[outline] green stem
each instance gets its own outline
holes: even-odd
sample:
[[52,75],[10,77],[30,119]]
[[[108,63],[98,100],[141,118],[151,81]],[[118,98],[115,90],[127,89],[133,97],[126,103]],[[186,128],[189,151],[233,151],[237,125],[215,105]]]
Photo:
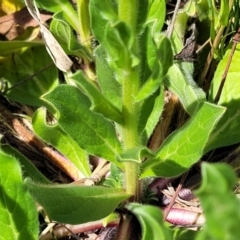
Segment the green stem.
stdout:
[[[138,131],[138,124],[139,118],[138,113],[139,109],[138,105],[135,101],[134,96],[137,94],[139,85],[138,72],[134,70],[125,75],[122,83],[123,85],[123,110],[122,108],[123,114],[124,124],[122,129],[123,131],[123,141],[125,149],[130,149],[135,147],[139,145],[140,143]],[[124,162],[125,169],[126,185],[126,191],[133,196],[134,201],[137,201],[139,197],[138,181],[139,171],[139,164],[135,162]]]
[[[125,150],[133,148],[140,145],[138,130],[139,115],[139,107],[135,100],[134,96],[136,96],[139,90],[139,76],[138,69],[131,67],[131,59],[126,65],[128,65],[122,71],[122,90],[123,110],[122,108],[124,122],[123,127],[123,142]],[[136,30],[138,10],[138,0],[133,0],[129,1],[123,0],[119,0],[118,5],[118,12],[119,20],[123,21],[129,26],[132,31],[135,36],[136,34]],[[139,164],[135,162],[125,162],[125,174],[126,192],[133,196],[133,201],[139,201],[139,189],[138,184],[139,168]],[[138,51],[137,35],[133,38],[135,39],[134,50]]]

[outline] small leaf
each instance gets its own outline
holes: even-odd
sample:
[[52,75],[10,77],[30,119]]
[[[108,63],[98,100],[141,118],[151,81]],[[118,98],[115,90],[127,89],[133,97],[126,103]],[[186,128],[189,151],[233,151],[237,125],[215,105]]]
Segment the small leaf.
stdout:
[[49,217],[53,220],[64,223],[76,224],[81,223],[98,220],[105,217],[111,213],[117,208],[118,204],[130,197],[130,195],[125,193],[122,189],[114,188],[109,188],[98,186],[79,186],[68,184],[56,185],[40,185],[31,181],[29,178],[26,182],[26,184],[30,192],[39,204],[43,206]]
[[131,30],[126,24],[126,23],[122,21],[117,21],[119,22],[112,23],[107,24],[105,28],[105,41],[101,42],[109,56],[111,61],[111,65],[114,69],[118,70],[118,68],[128,68],[129,65],[133,66],[132,67],[136,66],[139,62],[137,58],[134,54],[132,50],[132,49],[134,42],[133,34]]
[[122,119],[122,114],[120,110],[116,106],[112,104],[112,102],[105,97],[89,80],[88,81],[81,71],[77,71],[76,73],[69,77],[69,79],[73,80],[78,87],[83,90],[84,93],[88,96],[92,103],[92,105],[91,110],[92,110],[101,114],[105,117],[116,122],[120,124],[122,124],[123,120]]
[[119,155],[118,161],[129,161],[139,163],[141,163],[144,157],[153,157],[154,155],[152,151],[146,147],[144,146],[139,146],[137,147],[125,150],[124,152]]
[[[151,1],[148,13],[147,22],[152,30],[152,34],[154,34],[161,31],[164,23],[165,22],[166,8],[166,4],[164,0],[154,0],[156,1]],[[152,24],[149,24],[150,23]]]
[[232,191],[233,187],[236,183],[237,178],[230,166],[222,163],[213,164],[203,163],[202,166],[202,183],[199,189],[195,192],[197,196],[199,196],[205,214],[206,220],[205,225],[203,229],[199,234],[197,240],[211,239],[214,240],[227,240],[225,239],[237,240],[240,235],[239,220],[240,222],[240,214],[239,201],[233,193]]
[[51,22],[50,29],[53,34],[61,45],[66,53],[69,55],[75,55],[75,56],[87,58],[88,60],[92,60],[92,58],[90,54],[79,42],[73,32],[73,30],[64,18],[64,16],[63,12],[58,12],[52,17],[53,19]]
[[[140,124],[141,128],[140,127],[141,138],[143,142],[144,143],[148,143],[147,142],[151,136],[157,124],[158,123],[163,110],[164,104],[164,97],[163,86],[161,89],[144,101],[144,102],[141,108],[140,120]],[[151,109],[150,105],[151,106],[153,107]]]
[[95,49],[96,61],[96,66],[97,78],[101,88],[101,90],[106,98],[111,101],[112,101],[112,105],[113,104],[120,109],[122,108],[121,95],[121,88],[120,84],[116,81],[113,70],[111,69],[107,60],[107,56],[106,53],[101,45]]
[[[90,20],[91,26],[92,31],[95,38],[101,43],[104,41],[104,37],[105,38],[103,33],[106,25],[108,23],[109,19],[105,19],[107,18],[103,16],[101,11],[99,11],[99,6],[100,8],[102,7],[98,5],[107,5],[106,8],[102,8],[108,10],[109,8],[108,6],[109,2],[110,1],[105,1],[91,0],[89,3]],[[112,14],[113,18],[117,13],[117,9],[116,8],[116,13],[112,13],[111,11],[112,11],[110,7],[110,12],[109,14]]]
[[225,0],[221,0],[220,8],[219,17],[220,24],[223,26],[227,26],[229,22],[228,23],[229,19],[229,1]]
[[118,165],[122,165],[116,161],[116,157],[121,151],[121,147],[116,135],[116,133],[113,124],[102,116],[89,110],[90,106],[90,103],[87,97],[76,87],[71,86],[67,85],[60,85],[51,92],[43,97],[47,102],[55,107],[59,112],[59,118],[58,122],[61,128],[75,140],[79,145],[82,148],[91,154],[101,157],[113,162]]
[[67,0],[50,0],[52,1],[46,0],[35,0],[40,9],[44,9],[50,12],[54,12],[55,13],[59,12],[63,12],[64,16],[64,17],[67,21],[73,28],[78,34],[78,32],[80,23],[79,23],[77,14],[71,3]]
[[200,108],[194,116],[184,125],[179,129],[171,134],[164,142],[158,150],[155,158],[145,161],[142,165],[142,173],[141,178],[152,176],[171,177],[177,176],[186,171],[195,163],[200,159],[204,152],[204,147],[208,139],[210,134],[217,122],[221,118],[226,108],[221,107],[205,102]]
[[38,215],[36,207],[34,202],[23,183],[22,179],[20,166],[17,160],[11,156],[6,154],[0,149],[0,183],[1,181],[0,190],[0,226],[1,232],[0,239],[3,240],[9,239],[14,240],[38,240]]
[[76,173],[76,179],[85,177],[89,177],[91,173],[88,160],[88,154],[82,149],[79,146],[71,137],[60,128],[58,124],[48,125],[46,121],[46,109],[40,108],[35,113],[32,119],[32,123],[34,131],[37,135],[47,143],[53,146],[64,155],[69,160],[73,163],[78,170]]
[[173,239],[171,231],[165,226],[164,225],[163,216],[161,211],[160,208],[153,206],[147,205],[143,205],[136,203],[129,203],[131,204],[127,205],[127,209],[129,210],[137,217],[141,224],[142,228],[142,240],[157,240],[161,239],[162,240],[166,240]]
[[124,179],[124,174],[122,170],[118,168],[115,164],[111,164],[110,169],[110,175],[106,177],[103,181],[103,185],[108,187],[121,188],[123,187]]
[[152,94],[160,87],[162,82],[163,82],[163,79],[167,73],[170,66],[172,65],[173,61],[173,54],[172,52],[170,40],[165,36],[161,34],[155,34],[156,47],[155,49],[157,57],[155,65],[152,71],[152,73],[148,80],[144,83],[136,97],[137,102],[147,98],[148,97]]

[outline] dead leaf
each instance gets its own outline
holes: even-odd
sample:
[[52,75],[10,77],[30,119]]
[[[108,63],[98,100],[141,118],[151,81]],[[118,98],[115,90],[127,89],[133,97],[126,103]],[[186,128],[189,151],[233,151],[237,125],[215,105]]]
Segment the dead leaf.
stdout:
[[[6,41],[7,40],[12,40],[14,39],[23,33],[26,28],[31,27],[35,27],[39,25],[37,21],[30,15],[27,9],[28,8],[24,8],[19,11],[15,12],[11,14],[0,17],[0,34],[4,35]],[[44,22],[51,18],[51,14],[40,14],[40,16],[43,22]]]

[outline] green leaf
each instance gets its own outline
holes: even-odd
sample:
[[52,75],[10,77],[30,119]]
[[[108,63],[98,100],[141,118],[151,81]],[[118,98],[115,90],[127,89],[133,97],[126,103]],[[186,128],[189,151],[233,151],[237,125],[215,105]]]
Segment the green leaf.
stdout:
[[87,97],[76,87],[65,85],[60,85],[51,92],[43,97],[48,103],[53,105],[59,112],[59,118],[58,122],[61,128],[75,140],[79,145],[82,148],[91,154],[101,157],[113,162],[119,166],[121,164],[115,160],[117,156],[121,151],[121,147],[116,135],[116,133],[113,124],[102,116],[96,113],[89,110],[90,107],[90,103]]
[[155,158],[145,161],[142,165],[142,171],[141,178],[152,176],[171,177],[177,176],[186,171],[195,163],[200,159],[204,152],[204,147],[208,139],[211,132],[215,126],[217,122],[221,117],[225,110],[225,108],[218,106],[205,102],[186,124],[176,131],[169,136],[164,142],[158,150]]
[[176,228],[174,229],[173,238],[175,240],[191,240],[196,239],[197,235],[199,232],[200,231],[195,231],[183,228]]
[[[48,54],[44,46],[37,47],[25,49],[23,49],[19,52],[5,57],[0,61],[0,74],[6,83],[7,86],[5,95],[6,95],[8,99],[28,105],[39,106],[43,105],[42,99],[39,99],[41,95],[51,90],[58,85],[58,79],[57,70]],[[7,88],[15,87],[11,90],[7,91]],[[32,75],[36,75],[32,77]]]
[[[90,22],[91,27],[94,37],[101,43],[103,42],[105,37],[103,33],[104,33],[105,27],[108,22],[111,18],[116,20],[117,10],[116,8],[114,13],[113,11],[112,13],[112,9],[111,5],[109,8],[109,1],[104,1],[92,0],[89,2]],[[98,10],[101,9],[103,10],[103,12]],[[105,11],[105,16],[104,14]]]
[[130,161],[138,163],[141,163],[143,159],[143,158],[148,157],[153,157],[154,155],[154,154],[151,150],[144,146],[139,146],[137,147],[125,150],[123,153],[121,153],[118,160],[121,161]]
[[106,177],[103,181],[103,185],[108,187],[121,188],[123,187],[124,181],[124,174],[122,170],[118,168],[115,164],[111,164],[110,171],[110,175]]
[[199,88],[195,82],[192,77],[192,70],[193,70],[191,66],[188,66],[193,63],[189,63],[184,62],[176,64],[175,64],[170,67],[166,78],[165,81],[166,86],[172,90],[179,98],[184,108],[191,117],[199,107],[206,99],[206,97],[204,91],[200,88]]
[[76,73],[69,77],[69,79],[73,80],[76,85],[81,89],[82,89],[84,93],[88,96],[92,103],[91,110],[92,110],[101,114],[105,117],[118,123],[122,124],[123,120],[122,119],[122,115],[121,111],[96,88],[90,81],[86,79],[86,78],[81,71],[77,71]]
[[88,59],[88,60],[92,60],[92,58],[90,54],[79,42],[73,32],[73,30],[64,18],[64,16],[63,12],[58,12],[52,17],[53,19],[50,26],[50,29],[52,33],[61,45],[66,53],[69,55],[74,55],[80,57],[84,57]]
[[29,178],[26,182],[26,184],[30,192],[39,204],[42,205],[45,210],[50,218],[51,219],[59,222],[66,223],[75,224],[98,220],[105,217],[115,210],[118,204],[130,197],[130,195],[125,193],[122,189],[114,188],[109,188],[98,186],[80,186],[68,184],[56,185],[40,185],[31,181]]
[[[105,1],[101,2],[93,0],[90,3],[90,10],[91,28],[95,37],[100,43],[104,48],[107,53],[109,62],[111,66],[116,72],[117,75],[122,76],[122,69],[130,65],[133,67],[137,65],[139,61],[134,52],[132,48],[135,41],[133,33],[129,27],[123,21],[119,21],[117,16],[117,12],[116,5],[110,1]],[[118,76],[117,80],[120,78]]]
[[113,104],[120,109],[122,108],[121,95],[121,87],[119,83],[115,79],[113,70],[110,67],[107,60],[107,56],[106,53],[101,45],[95,49],[96,67],[97,79],[99,84],[101,88],[101,90],[104,95],[108,100],[112,101],[112,105]]
[[173,61],[173,54],[172,52],[170,40],[168,38],[161,34],[155,34],[156,48],[155,50],[156,52],[157,57],[155,65],[149,78],[144,84],[141,88],[139,92],[136,97],[137,102],[147,98],[148,97],[156,91],[160,86],[163,80],[163,79],[167,73],[170,66],[172,65]]
[[[210,138],[206,147],[206,152],[219,147],[231,145],[240,142],[239,122],[240,120],[239,108],[240,102],[240,83],[236,79],[240,78],[239,66],[240,52],[240,46],[237,45],[227,76],[218,104],[225,106],[227,108],[226,112],[223,117],[219,122],[213,132]],[[227,62],[230,56],[230,46],[225,55],[218,65],[210,88],[209,99],[212,101],[214,101],[218,91]]]
[[140,129],[139,131],[141,135],[142,142],[147,144],[147,142],[152,134],[157,124],[158,123],[163,110],[164,104],[164,95],[163,88],[162,88],[158,91],[156,91],[156,93],[148,98],[144,101],[141,107],[140,122]]
[[233,187],[236,183],[237,178],[230,166],[222,163],[214,164],[202,163],[202,183],[199,189],[195,191],[196,195],[200,198],[203,209],[205,214],[206,220],[205,225],[203,229],[199,234],[197,240],[202,240],[206,239],[215,240],[235,240],[239,239],[240,233],[239,223],[240,219],[240,208],[239,201],[236,196],[232,191]]
[[[95,0],[91,0],[90,2],[90,6],[93,14],[97,14],[96,17],[99,18],[99,16],[107,21],[114,22],[118,20],[117,9],[115,4],[114,1],[109,0],[101,1],[102,2]],[[94,12],[97,8],[98,12]]]
[[52,145],[77,167],[79,171],[76,175],[80,175],[81,178],[90,176],[91,172],[88,160],[88,154],[82,149],[79,146],[67,133],[62,130],[58,124],[50,125],[46,122],[46,109],[41,108],[36,111],[32,119],[32,123],[34,131],[37,135],[47,143]]
[[6,154],[0,149],[0,183],[1,181],[0,190],[0,226],[1,232],[0,239],[3,240],[9,239],[14,240],[38,240],[38,215],[35,204],[32,198],[23,183],[22,179],[20,166],[17,160],[11,156]]
[[229,6],[229,1],[225,0],[221,0],[219,15],[218,17],[219,17],[220,24],[223,26],[227,26],[229,23],[229,11],[230,13]]
[[1,146],[3,152],[13,157],[18,160],[21,165],[22,170],[24,178],[29,177],[36,181],[47,184],[50,183],[50,180],[49,180],[36,168],[34,164],[14,148],[8,145],[5,145]]
[[[100,43],[104,46],[104,47],[110,58],[111,64],[111,65],[115,71],[119,70],[119,68],[125,69],[126,67],[126,70],[130,64],[132,67],[136,66],[139,62],[138,58],[135,55],[132,49],[133,48],[134,40],[133,34],[131,30],[126,24],[127,23],[120,21],[118,21],[114,23],[110,23],[105,26],[105,38],[103,42]],[[122,75],[122,71],[118,74]]]
[[127,209],[129,210],[137,217],[141,224],[142,228],[142,240],[157,240],[161,239],[162,240],[166,240],[173,239],[171,231],[165,226],[164,225],[163,217],[162,212],[159,207],[152,206],[148,205],[143,205],[136,203],[131,203],[127,205]]
[[18,52],[20,50],[25,47],[31,47],[44,45],[44,43],[39,41],[0,41],[0,50],[1,56],[4,56]]
[[58,12],[63,12],[64,16],[64,17],[77,33],[79,33],[78,32],[80,25],[77,14],[71,3],[67,0],[50,0],[52,1],[46,0],[35,0],[37,4],[40,8],[42,8],[51,12],[57,13]]
[[147,23],[151,26],[149,26],[152,31],[152,36],[156,33],[161,31],[165,21],[166,9],[166,5],[165,0],[155,0],[153,1],[149,1],[150,3],[147,19]]

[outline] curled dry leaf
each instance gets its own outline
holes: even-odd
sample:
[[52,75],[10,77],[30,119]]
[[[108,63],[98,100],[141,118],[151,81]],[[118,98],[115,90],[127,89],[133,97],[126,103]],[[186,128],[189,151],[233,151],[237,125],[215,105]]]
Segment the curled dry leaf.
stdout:
[[45,42],[46,48],[53,61],[55,64],[61,71],[66,72],[69,70],[73,63],[71,60],[64,51],[60,45],[49,30],[45,27],[40,17],[40,14],[38,9],[34,0],[25,0],[25,3],[29,12],[36,21],[38,22],[42,36]]

